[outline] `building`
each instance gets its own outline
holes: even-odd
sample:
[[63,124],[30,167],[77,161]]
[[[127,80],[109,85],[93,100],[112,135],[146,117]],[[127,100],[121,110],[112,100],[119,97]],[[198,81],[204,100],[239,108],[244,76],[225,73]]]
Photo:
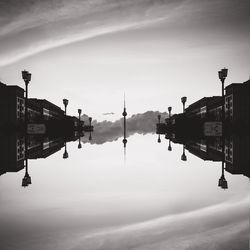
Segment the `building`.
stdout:
[[31,122],[38,122],[52,120],[62,120],[64,117],[64,112],[61,108],[50,102],[44,99],[29,98],[28,101],[28,121]]
[[197,117],[202,119],[213,120],[218,120],[221,118],[222,102],[222,97],[220,96],[213,96],[211,97],[204,97],[201,99],[190,105],[189,106],[185,111],[185,114],[187,118],[192,118]]
[[250,125],[250,78],[248,81],[241,83],[235,83],[231,84],[225,88],[226,92],[225,99],[225,117],[226,121],[232,125],[237,127],[248,126]]
[[0,118],[1,116],[0,123],[0,128],[3,129],[16,129],[20,127],[24,124],[25,114],[25,105],[24,90],[21,88],[17,86],[8,86],[0,82]]

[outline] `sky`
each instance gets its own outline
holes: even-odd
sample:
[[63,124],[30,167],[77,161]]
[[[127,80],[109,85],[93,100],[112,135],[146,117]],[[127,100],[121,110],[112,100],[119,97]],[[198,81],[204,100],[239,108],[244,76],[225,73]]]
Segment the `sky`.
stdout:
[[[77,115],[77,109],[82,108],[83,112],[98,120],[115,120],[121,117],[124,93],[126,93],[126,102],[128,115],[145,112],[150,110],[163,112],[167,111],[168,106],[173,106],[173,113],[182,111],[180,97],[187,96],[187,105],[205,96],[217,95],[221,94],[221,85],[219,81],[217,71],[224,67],[230,69],[225,85],[235,82],[242,82],[248,80],[250,75],[250,32],[249,28],[250,20],[249,12],[250,4],[249,0],[213,0],[209,1],[201,0],[92,0],[81,1],[51,0],[39,1],[33,0],[11,0],[0,2],[0,81],[12,85],[24,86],[21,76],[21,72],[24,68],[32,73],[32,80],[29,86],[29,96],[46,99],[63,108],[62,98],[69,99],[68,114]],[[103,115],[111,112],[115,114]]]

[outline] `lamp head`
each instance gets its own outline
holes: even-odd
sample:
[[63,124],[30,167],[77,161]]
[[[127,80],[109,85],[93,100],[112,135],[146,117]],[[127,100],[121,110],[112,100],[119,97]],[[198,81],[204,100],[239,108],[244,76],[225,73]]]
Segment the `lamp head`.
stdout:
[[184,104],[187,100],[187,96],[186,98],[185,96],[181,98],[181,102]]
[[78,114],[80,115],[82,111],[81,109],[78,109]]
[[66,107],[67,106],[69,101],[67,99],[63,99],[63,103]]
[[26,84],[28,84],[31,80],[31,73],[27,72],[29,71],[23,70],[22,73],[22,77]]
[[168,107],[169,114],[171,112],[172,108],[173,107]]
[[219,72],[218,70],[218,75],[220,80],[223,80],[227,77],[228,73],[228,69],[226,68],[221,69]]

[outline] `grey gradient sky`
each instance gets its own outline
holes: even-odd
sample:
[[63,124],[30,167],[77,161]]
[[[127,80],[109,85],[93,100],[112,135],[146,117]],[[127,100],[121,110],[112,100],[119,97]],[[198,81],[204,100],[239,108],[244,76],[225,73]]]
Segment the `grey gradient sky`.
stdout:
[[[180,96],[187,95],[189,104],[206,95],[218,95],[220,91],[220,86],[216,72],[223,67],[229,67],[228,84],[232,82],[242,82],[248,79],[250,74],[250,33],[249,29],[250,19],[249,15],[250,5],[249,0],[214,0],[210,1],[186,0],[134,0],[118,1],[110,0],[68,1],[64,0],[42,1],[0,1],[0,80],[8,84],[23,86],[20,71],[26,69],[32,72],[32,83],[30,87],[30,95],[49,100],[61,106],[63,97],[70,99],[69,112],[75,114],[78,107],[82,107],[86,113],[100,119],[104,119],[101,114],[107,112],[116,113],[111,119],[119,119],[123,95],[125,91],[128,101],[129,113],[140,113],[150,110],[166,111],[168,105],[172,105],[175,113],[181,111]],[[96,104],[102,101],[102,105]]]

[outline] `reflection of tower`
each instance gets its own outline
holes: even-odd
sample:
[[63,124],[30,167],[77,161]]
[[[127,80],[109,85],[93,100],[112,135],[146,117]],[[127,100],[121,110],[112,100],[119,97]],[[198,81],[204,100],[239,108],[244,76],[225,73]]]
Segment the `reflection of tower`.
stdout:
[[123,142],[124,146],[124,158],[126,155],[126,145],[127,141],[126,136],[126,118],[127,114],[126,109],[125,98],[125,94],[124,96],[124,109],[122,114],[123,116],[123,128],[124,132],[123,130],[124,134]]

